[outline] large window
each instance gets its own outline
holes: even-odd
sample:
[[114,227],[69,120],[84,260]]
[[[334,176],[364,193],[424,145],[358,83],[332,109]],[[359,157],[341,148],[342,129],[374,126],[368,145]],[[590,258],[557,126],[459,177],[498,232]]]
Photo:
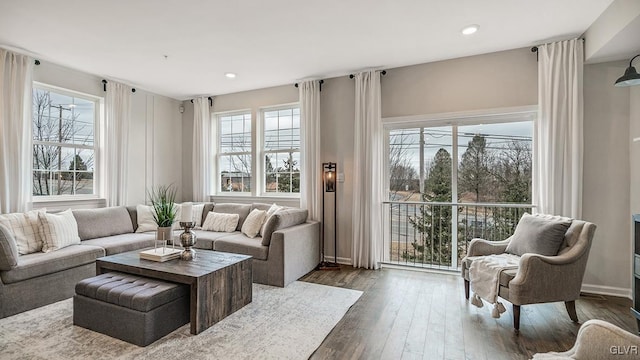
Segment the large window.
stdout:
[[251,113],[238,113],[218,116],[219,132],[219,147],[218,166],[221,192],[239,192],[250,193],[252,176],[251,172],[252,166],[252,134]]
[[59,89],[55,89],[36,84],[33,90],[33,112],[32,116],[33,150],[33,196],[88,195],[95,195],[96,189],[94,180],[97,176],[96,171],[96,154],[97,144],[95,137],[99,100],[88,95],[79,94]]
[[290,107],[281,109],[263,111],[264,123],[264,154],[265,158],[264,181],[266,193],[283,193],[288,194],[300,192],[300,111],[298,107]]
[[422,127],[397,128],[389,130],[388,140],[389,232],[385,241],[385,260],[392,263],[441,268],[456,268],[460,260],[466,253],[469,242],[472,238],[477,237],[493,240],[502,240],[510,236],[523,212],[532,210],[532,140],[533,126],[532,115],[514,115],[514,120],[506,122],[492,119],[480,125],[475,118],[473,123],[451,121],[454,125],[430,126],[426,121]]
[[258,113],[259,120],[253,119],[251,111],[242,111],[218,114],[215,116],[218,132],[217,181],[217,193],[260,196],[297,196],[300,191],[300,152],[301,148],[300,129],[300,108],[296,105],[284,105],[261,109]]

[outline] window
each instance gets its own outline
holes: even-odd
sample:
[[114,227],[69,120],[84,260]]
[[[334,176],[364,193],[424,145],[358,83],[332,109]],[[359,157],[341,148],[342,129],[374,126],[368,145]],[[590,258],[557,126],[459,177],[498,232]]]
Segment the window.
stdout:
[[300,192],[300,109],[297,107],[290,107],[286,108],[273,110],[267,110],[263,112],[264,120],[264,156],[265,160],[264,177],[265,193],[278,193],[291,194]]
[[99,99],[89,96],[35,84],[33,91],[33,112],[32,116],[33,152],[33,196],[90,195],[95,195],[96,162],[97,144],[95,139],[97,114],[99,110]]
[[479,116],[473,116],[468,119],[437,121],[412,121],[407,128],[400,122],[388,125],[388,189],[389,193],[387,227],[391,230],[385,236],[384,261],[390,263],[444,269],[455,269],[464,255],[471,239],[477,237],[492,240],[503,240],[512,234],[519,219],[525,211],[531,211],[533,120],[536,112],[524,111],[511,114],[486,115],[480,124]]
[[218,164],[221,192],[236,192],[251,193],[252,145],[252,136],[251,113],[238,113],[218,116],[219,134],[219,149]]

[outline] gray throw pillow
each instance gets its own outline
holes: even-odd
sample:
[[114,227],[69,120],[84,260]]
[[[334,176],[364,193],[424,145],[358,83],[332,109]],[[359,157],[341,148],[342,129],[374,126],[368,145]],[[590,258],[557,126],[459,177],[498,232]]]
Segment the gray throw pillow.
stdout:
[[12,235],[10,230],[4,226],[0,224],[0,270],[6,271],[15,268],[17,265],[18,251],[15,240]]
[[532,215],[525,213],[518,223],[511,240],[506,248],[506,252],[520,256],[526,253],[532,253],[549,256],[553,256],[557,254],[564,240],[564,237],[573,219],[563,217],[546,215]]

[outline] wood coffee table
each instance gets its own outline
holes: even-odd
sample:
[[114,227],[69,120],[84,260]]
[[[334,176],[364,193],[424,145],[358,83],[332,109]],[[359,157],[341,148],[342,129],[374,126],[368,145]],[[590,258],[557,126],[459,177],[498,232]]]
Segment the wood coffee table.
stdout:
[[252,302],[252,265],[251,256],[229,253],[197,249],[197,259],[190,261],[186,261],[178,259],[162,262],[140,259],[138,250],[103,257],[96,260],[96,269],[98,274],[114,271],[154,278],[177,283],[188,284],[190,288],[190,329],[192,334],[198,334],[244,306]]

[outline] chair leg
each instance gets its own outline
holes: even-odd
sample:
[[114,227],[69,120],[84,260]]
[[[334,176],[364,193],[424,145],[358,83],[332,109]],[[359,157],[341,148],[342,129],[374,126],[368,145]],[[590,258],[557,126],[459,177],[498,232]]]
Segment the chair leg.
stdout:
[[513,304],[513,316],[514,330],[516,334],[519,334],[520,320],[520,305],[517,305]]
[[465,279],[464,282],[465,296],[468,301],[470,294],[470,285],[469,281]]
[[569,316],[572,321],[577,323],[579,322],[576,311],[575,306],[575,301],[565,301],[565,306]]

